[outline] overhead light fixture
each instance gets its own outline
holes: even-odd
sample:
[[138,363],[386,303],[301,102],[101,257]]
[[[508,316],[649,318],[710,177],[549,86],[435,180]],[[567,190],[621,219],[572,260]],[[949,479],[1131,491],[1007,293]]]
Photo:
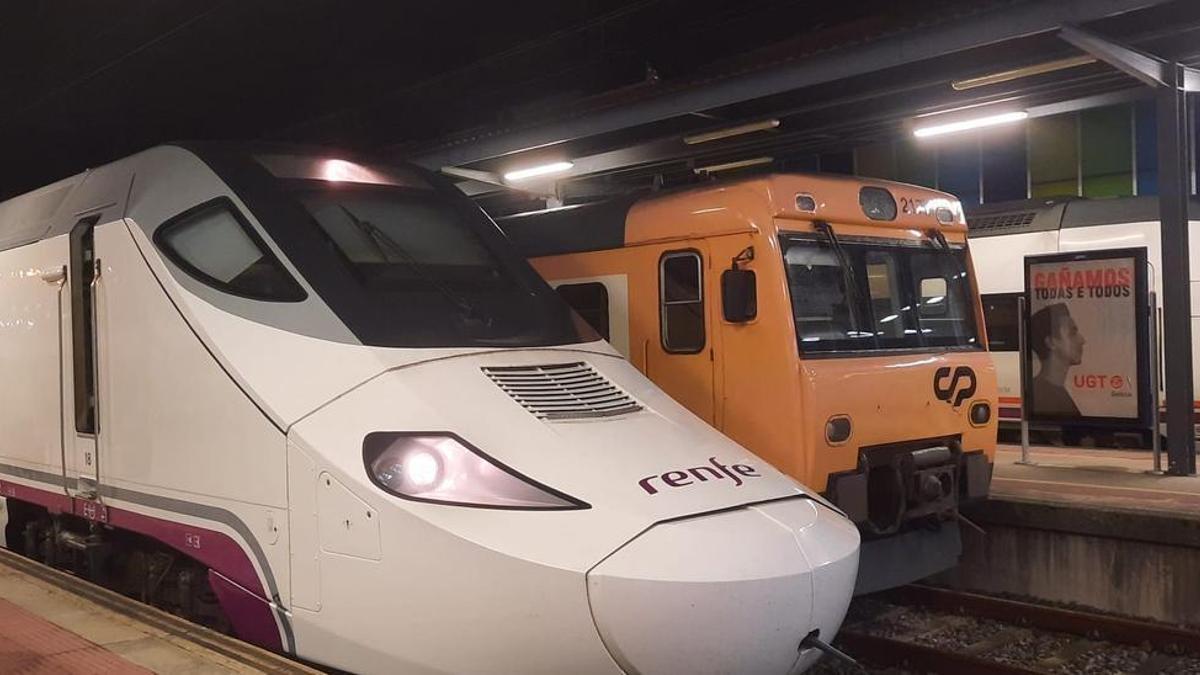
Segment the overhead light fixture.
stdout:
[[705,173],[714,173],[770,163],[774,161],[774,157],[761,157],[751,159],[729,162],[694,168],[694,172],[698,174]]
[[507,172],[503,175],[505,181],[519,181],[535,177],[564,172],[570,169],[574,166],[573,162],[567,161],[560,161]]
[[916,137],[923,138],[971,130],[1021,121],[1030,117],[1026,111],[1016,111],[982,117],[916,128],[913,132]]
[[1027,77],[1050,73],[1095,63],[1096,59],[1089,56],[1076,56],[994,73],[972,78],[952,81],[950,86],[957,91],[962,91],[974,88],[1007,82]]
[[781,122],[777,119],[766,120],[739,125],[719,130],[686,136],[682,139],[686,144],[695,145],[756,132],[770,130],[778,127]]

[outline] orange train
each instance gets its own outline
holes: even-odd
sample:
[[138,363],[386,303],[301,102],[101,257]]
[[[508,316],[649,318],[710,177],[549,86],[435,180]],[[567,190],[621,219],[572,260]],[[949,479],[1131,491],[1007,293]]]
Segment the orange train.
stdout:
[[868,592],[910,582],[954,565],[960,552],[959,506],[988,494],[996,442],[996,376],[986,339],[961,206],[951,195],[909,185],[821,175],[773,175],[501,218],[500,225],[562,296],[637,367],[691,411],[803,483],[819,488],[858,524],[865,538],[857,592]]

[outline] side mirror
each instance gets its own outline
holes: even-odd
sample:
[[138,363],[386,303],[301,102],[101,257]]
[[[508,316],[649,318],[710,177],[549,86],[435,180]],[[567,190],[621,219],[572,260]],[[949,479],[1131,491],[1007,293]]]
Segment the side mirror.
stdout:
[[754,271],[735,268],[724,270],[721,277],[722,301],[724,319],[728,322],[735,323],[744,323],[754,319],[757,314],[756,276]]

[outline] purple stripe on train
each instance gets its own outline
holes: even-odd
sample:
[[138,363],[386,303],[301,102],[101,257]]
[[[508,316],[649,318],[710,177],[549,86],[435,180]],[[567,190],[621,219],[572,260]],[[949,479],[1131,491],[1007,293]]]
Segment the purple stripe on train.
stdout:
[[258,573],[246,551],[228,535],[192,525],[157,518],[119,508],[99,506],[93,502],[0,479],[0,495],[45,507],[53,513],[68,513],[107,523],[111,526],[145,535],[173,548],[210,568],[210,583],[238,638],[280,653],[283,649],[281,635]]

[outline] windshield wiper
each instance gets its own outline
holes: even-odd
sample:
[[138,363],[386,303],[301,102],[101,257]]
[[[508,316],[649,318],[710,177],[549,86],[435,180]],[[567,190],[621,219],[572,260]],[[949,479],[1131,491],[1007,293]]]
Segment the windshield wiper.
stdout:
[[[480,314],[473,304],[448,287],[429,272],[426,266],[418,260],[403,246],[380,228],[369,221],[360,218],[344,205],[337,205],[359,230],[369,237],[386,261],[389,257],[388,249],[461,311],[466,319],[480,318]],[[489,327],[493,321],[490,317],[484,320]]]
[[934,249],[937,250],[950,251],[951,248],[944,234],[939,230],[933,227],[926,232]]
[[832,227],[828,222],[818,220],[813,223],[814,227],[825,235],[839,262],[843,276],[843,282],[846,288],[850,321],[854,330],[859,331],[858,311],[857,310],[861,297],[858,286],[849,257],[835,233]]

